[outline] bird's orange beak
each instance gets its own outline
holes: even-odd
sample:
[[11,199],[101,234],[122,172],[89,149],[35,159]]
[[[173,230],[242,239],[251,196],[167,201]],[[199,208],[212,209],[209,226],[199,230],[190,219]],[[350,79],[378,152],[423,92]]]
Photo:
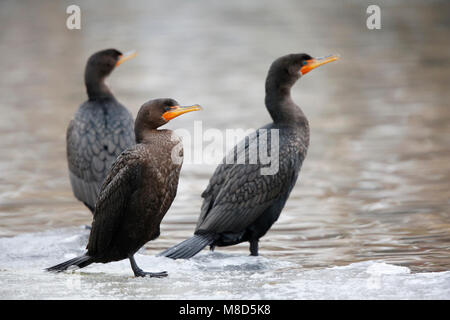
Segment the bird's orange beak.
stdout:
[[328,56],[319,58],[315,58],[308,60],[307,60],[305,65],[301,67],[300,71],[301,75],[304,75],[310,71],[320,66],[339,59],[339,55],[332,55]]
[[171,106],[169,111],[167,111],[161,116],[167,121],[169,121],[181,115],[189,112],[202,110],[202,107],[199,105],[194,105],[190,106]]
[[116,64],[116,67],[123,63],[124,62],[133,58],[137,56],[137,52],[133,50],[125,53],[120,56],[119,59]]

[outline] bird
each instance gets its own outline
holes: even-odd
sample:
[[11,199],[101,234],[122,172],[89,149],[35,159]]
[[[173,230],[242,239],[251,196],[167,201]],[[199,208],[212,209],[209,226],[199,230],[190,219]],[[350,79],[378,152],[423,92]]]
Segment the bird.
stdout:
[[124,62],[136,56],[136,52],[131,52],[124,54],[115,49],[107,49],[95,53],[88,59],[85,70],[84,77],[88,100],[81,105],[70,122],[66,134],[66,150],[70,181],[74,195],[80,201],[93,213],[100,188],[114,160],[127,148],[135,143],[133,116],[114,96],[104,81],[107,76],[118,66]]
[[[294,102],[291,96],[291,89],[298,79],[317,67],[338,59],[337,54],[319,58],[314,58],[304,53],[295,53],[280,57],[271,64],[265,81],[265,105],[273,121],[257,130],[236,145],[223,161],[219,164],[202,195],[203,201],[194,236],[158,254],[173,259],[189,259],[209,245],[212,251],[217,246],[229,246],[249,241],[251,256],[259,256],[259,241],[277,220],[296,182],[309,145],[310,128],[307,118],[301,109]],[[259,141],[267,141],[268,147],[278,146],[278,161],[274,160],[277,170],[270,174],[263,172],[264,166],[260,158],[253,163],[236,163],[236,159],[248,159],[256,154]],[[278,140],[271,139],[278,135]],[[227,159],[235,160],[230,163]]]
[[179,106],[178,102],[172,99],[165,98],[152,100],[144,104],[140,109],[136,118],[135,125],[136,144],[124,151],[113,164],[102,186],[94,211],[93,220],[86,251],[83,255],[46,269],[48,271],[61,272],[72,266],[82,268],[94,263],[106,263],[125,259],[129,259],[135,277],[161,277],[168,276],[166,272],[153,273],[144,271],[138,267],[134,255],[144,244],[157,238],[160,233],[160,224],[164,216],[170,207],[176,195],[180,171],[183,158],[183,149],[181,140],[173,131],[158,128],[176,117],[189,112],[201,110],[200,105],[184,106]]

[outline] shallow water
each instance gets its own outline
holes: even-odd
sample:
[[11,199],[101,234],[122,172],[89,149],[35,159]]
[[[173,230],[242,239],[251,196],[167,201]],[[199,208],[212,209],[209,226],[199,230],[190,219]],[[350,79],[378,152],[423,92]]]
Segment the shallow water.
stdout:
[[[201,202],[200,196],[214,169],[213,165],[184,164],[177,198],[161,225],[161,237],[150,243],[139,258],[143,267],[168,270],[169,279],[133,279],[127,262],[91,267],[74,274],[88,289],[85,297],[175,298],[230,297],[343,298],[360,297],[449,298],[450,242],[450,116],[448,83],[450,79],[449,2],[436,0],[426,6],[420,2],[382,2],[382,30],[370,31],[365,26],[367,4],[355,1],[335,2],[285,1],[276,5],[270,1],[227,1],[150,3],[146,1],[99,6],[97,2],[79,1],[83,18],[80,32],[65,29],[65,3],[50,1],[1,1],[0,6],[0,112],[0,244],[3,248],[0,273],[1,297],[58,297],[49,285],[64,286],[71,276],[43,274],[40,270],[80,251],[83,243],[75,237],[84,232],[79,226],[90,223],[91,217],[87,209],[73,198],[68,178],[65,155],[65,130],[75,110],[84,99],[83,70],[87,57],[96,50],[112,46],[124,51],[136,48],[139,57],[120,66],[107,80],[114,93],[135,115],[143,102],[156,97],[172,97],[184,104],[200,103],[205,111],[174,120],[169,127],[193,130],[193,120],[201,120],[204,128],[256,128],[268,122],[269,117],[263,106],[265,74],[273,59],[286,53],[304,51],[316,57],[338,52],[342,58],[303,77],[293,89],[293,97],[309,118],[311,129],[311,145],[297,184],[279,220],[261,242],[261,258],[248,258],[248,244],[219,249],[214,255],[206,252],[190,262],[174,262],[150,256],[192,235]],[[391,289],[371,291],[364,283],[370,276],[371,268],[380,270]],[[168,282],[180,285],[179,292],[163,289]],[[76,290],[65,293],[67,298],[82,297]],[[243,293],[239,288],[248,285],[254,291]],[[347,285],[358,287],[359,291],[343,290]],[[57,241],[70,238],[66,248]],[[403,296],[392,288],[404,286]],[[202,290],[194,290],[200,278]]]

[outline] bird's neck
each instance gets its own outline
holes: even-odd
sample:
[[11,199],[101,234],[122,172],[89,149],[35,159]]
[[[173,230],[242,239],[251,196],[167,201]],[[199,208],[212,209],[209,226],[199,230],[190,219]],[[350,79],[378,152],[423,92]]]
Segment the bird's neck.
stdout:
[[136,143],[151,144],[152,144],[156,141],[162,142],[165,138],[166,139],[170,140],[171,131],[166,129],[164,129],[150,128],[146,126],[144,127],[137,125],[135,129],[137,129],[135,131]]
[[[143,143],[145,144],[151,142],[153,134],[156,133],[157,129],[143,129],[139,128],[136,126],[135,128],[135,133],[136,143]],[[136,130],[136,129],[138,129],[140,130]]]
[[85,74],[85,83],[87,91],[87,94],[90,100],[92,100],[104,98],[113,98],[113,95],[108,87],[105,83],[105,78],[92,73],[87,70]]
[[274,122],[275,123],[292,125],[303,126],[307,126],[308,124],[307,118],[299,106],[295,104],[291,97],[291,88],[294,83],[278,84],[280,83],[273,82],[268,79],[266,83],[266,92],[265,101],[266,107]]

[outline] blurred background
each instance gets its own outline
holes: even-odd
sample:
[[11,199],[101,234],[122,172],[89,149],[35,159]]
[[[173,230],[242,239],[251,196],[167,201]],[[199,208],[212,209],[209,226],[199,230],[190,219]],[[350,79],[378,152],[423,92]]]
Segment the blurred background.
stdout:
[[[292,92],[294,99],[309,118],[311,129],[310,148],[298,181],[279,220],[261,241],[261,255],[294,261],[304,268],[326,267],[368,260],[381,260],[409,267],[414,272],[450,270],[450,104],[450,2],[446,1],[237,1],[52,1],[21,1],[5,0],[0,2],[0,238],[90,224],[92,214],[73,196],[69,182],[65,150],[65,131],[75,111],[86,98],[83,76],[86,61],[91,54],[101,49],[138,50],[138,57],[116,68],[107,81],[115,96],[135,115],[142,104],[152,98],[171,97],[183,104],[201,103],[205,110],[173,121],[167,127],[193,129],[193,120],[203,121],[203,128],[258,128],[271,120],[264,106],[264,81],[271,61],[285,54],[304,52],[316,57],[339,52],[341,60],[311,72],[297,83]],[[177,198],[163,221],[160,238],[148,244],[146,253],[154,254],[190,236],[194,230],[201,203],[201,195],[215,166],[192,164],[183,167]],[[66,9],[71,3],[81,7],[81,30],[68,30]],[[381,7],[381,30],[368,30],[366,9],[372,3]],[[248,255],[248,243],[218,251]]]

